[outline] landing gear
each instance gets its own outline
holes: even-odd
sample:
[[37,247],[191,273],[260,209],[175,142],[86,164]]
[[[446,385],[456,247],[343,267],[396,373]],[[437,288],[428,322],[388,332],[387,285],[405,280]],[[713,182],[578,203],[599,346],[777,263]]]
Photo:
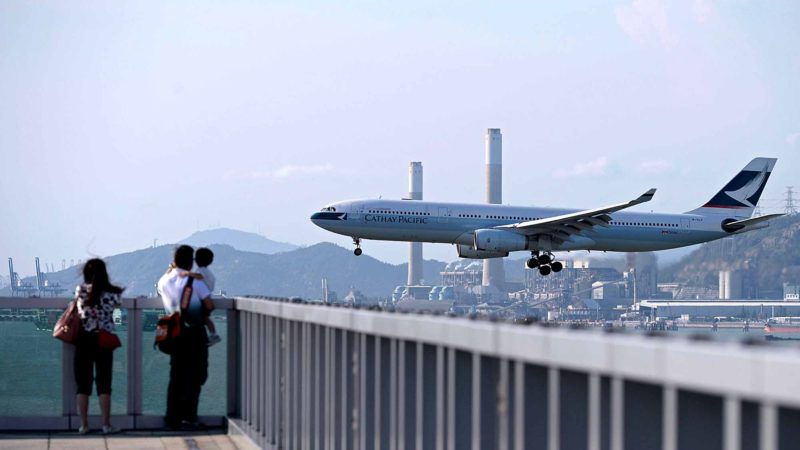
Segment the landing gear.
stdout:
[[539,262],[537,258],[533,257],[532,257],[526,261],[526,267],[529,269],[534,269],[538,267],[539,266]]
[[363,252],[361,248],[356,248],[354,251],[355,256],[360,256]]
[[360,247],[361,242],[360,238],[355,238],[354,236],[353,241],[353,242],[356,246],[355,250],[354,251],[355,256],[360,256],[363,252],[361,248]]
[[552,255],[547,253],[545,253],[538,256],[538,261],[540,265],[545,265],[550,263],[553,259]]
[[555,262],[553,254],[548,252],[540,254],[537,250],[531,254],[533,255],[526,262],[526,267],[529,269],[534,269],[538,268],[540,274],[544,276],[548,275],[552,272],[560,272],[563,268],[563,263],[556,261]]

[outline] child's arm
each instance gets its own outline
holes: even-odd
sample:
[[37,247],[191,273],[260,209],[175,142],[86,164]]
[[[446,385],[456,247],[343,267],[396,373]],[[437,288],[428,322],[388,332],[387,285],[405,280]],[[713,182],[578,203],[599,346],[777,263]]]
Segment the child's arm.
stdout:
[[203,280],[204,278],[202,274],[191,272],[182,272],[178,274],[180,275],[178,276],[183,277],[189,276],[197,280]]

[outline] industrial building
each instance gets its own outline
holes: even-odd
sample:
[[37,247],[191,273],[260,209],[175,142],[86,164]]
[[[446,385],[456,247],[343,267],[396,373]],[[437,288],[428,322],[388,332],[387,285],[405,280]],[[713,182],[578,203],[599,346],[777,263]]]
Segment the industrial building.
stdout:
[[660,300],[644,300],[637,304],[641,315],[653,318],[675,318],[687,316],[691,319],[702,317],[708,318],[721,317],[730,317],[761,320],[772,317],[793,316],[800,316],[800,302],[794,301],[768,300],[735,300],[713,301],[696,301],[682,300],[678,301]]
[[784,301],[800,301],[800,285],[792,285],[788,283],[784,283]]

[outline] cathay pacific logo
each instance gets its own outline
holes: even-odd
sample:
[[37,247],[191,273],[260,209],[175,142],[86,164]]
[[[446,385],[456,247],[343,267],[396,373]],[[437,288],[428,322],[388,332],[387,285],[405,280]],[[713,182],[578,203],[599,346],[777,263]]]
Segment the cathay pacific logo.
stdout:
[[724,208],[753,208],[758,202],[769,177],[770,173],[768,164],[765,163],[763,169],[759,171],[742,171],[703,207]]
[[317,212],[312,215],[311,220],[336,220],[343,221],[347,220],[347,213],[327,212]]

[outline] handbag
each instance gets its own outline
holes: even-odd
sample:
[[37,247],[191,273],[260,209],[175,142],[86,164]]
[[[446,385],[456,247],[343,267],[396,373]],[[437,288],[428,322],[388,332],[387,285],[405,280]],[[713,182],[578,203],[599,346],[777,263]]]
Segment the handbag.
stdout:
[[99,332],[98,341],[98,345],[101,349],[110,350],[114,350],[122,345],[120,340],[118,336],[114,333],[101,329]]
[[183,290],[180,302],[180,312],[176,312],[160,317],[157,323],[155,332],[154,347],[157,347],[163,353],[171,355],[176,349],[178,340],[181,334],[181,313],[187,309],[191,299],[192,291],[193,278],[187,279],[187,283]]
[[67,307],[65,311],[57,321],[53,329],[53,336],[58,339],[70,344],[75,344],[78,338],[78,334],[81,326],[81,322],[77,306],[77,300],[73,300]]

